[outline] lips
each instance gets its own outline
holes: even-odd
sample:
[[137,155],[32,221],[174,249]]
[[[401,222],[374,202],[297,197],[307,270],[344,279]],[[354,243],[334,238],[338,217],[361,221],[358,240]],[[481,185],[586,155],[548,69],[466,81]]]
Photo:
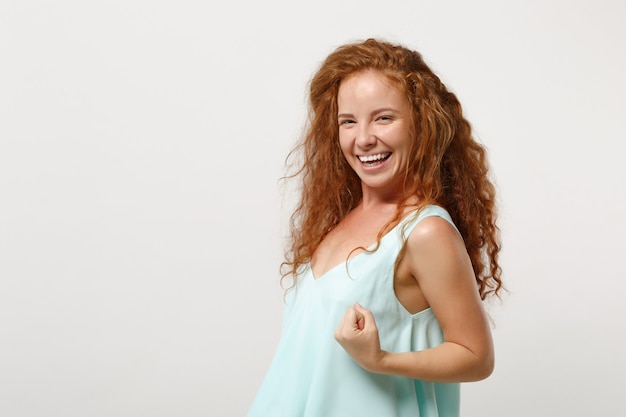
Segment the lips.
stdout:
[[358,156],[358,158],[362,164],[368,167],[375,166],[381,164],[385,161],[391,156],[391,152],[384,152],[386,153],[381,153],[369,155],[362,155]]

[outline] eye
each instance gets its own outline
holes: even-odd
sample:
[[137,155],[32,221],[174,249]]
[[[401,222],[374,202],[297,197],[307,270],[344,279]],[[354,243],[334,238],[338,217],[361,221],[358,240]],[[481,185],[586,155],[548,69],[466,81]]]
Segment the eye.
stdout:
[[338,121],[340,126],[344,126],[352,124],[356,123],[355,122],[355,121],[351,119],[343,119]]
[[377,120],[383,122],[391,122],[393,119],[394,118],[390,115],[380,115]]

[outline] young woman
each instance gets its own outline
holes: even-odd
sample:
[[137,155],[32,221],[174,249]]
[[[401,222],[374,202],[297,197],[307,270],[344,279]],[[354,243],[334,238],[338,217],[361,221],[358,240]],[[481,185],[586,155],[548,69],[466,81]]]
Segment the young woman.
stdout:
[[459,382],[480,380],[490,375],[494,365],[494,348],[482,300],[501,290],[494,188],[490,182],[484,149],[472,137],[470,125],[463,116],[460,103],[414,50],[370,38],[363,42],[341,46],[328,56],[310,83],[310,120],[306,136],[298,148],[303,161],[296,175],[302,179],[301,200],[292,218],[291,240],[284,273],[292,281],[287,291],[283,333],[277,352],[249,413],[248,417],[459,416]]

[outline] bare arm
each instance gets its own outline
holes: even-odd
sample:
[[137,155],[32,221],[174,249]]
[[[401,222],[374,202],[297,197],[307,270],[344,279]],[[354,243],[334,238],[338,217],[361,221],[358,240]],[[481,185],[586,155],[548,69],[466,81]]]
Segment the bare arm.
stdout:
[[454,228],[446,220],[436,217],[430,217],[419,223],[409,237],[404,262],[408,262],[410,274],[416,279],[422,292],[442,327],[444,342],[436,347],[418,352],[389,352],[381,350],[375,320],[371,312],[357,304],[347,311],[335,334],[336,339],[353,358],[365,369],[377,373],[397,375],[436,382],[457,382],[481,380],[489,376],[493,369],[494,359],[493,344],[488,322],[479,296],[472,267],[463,242]]

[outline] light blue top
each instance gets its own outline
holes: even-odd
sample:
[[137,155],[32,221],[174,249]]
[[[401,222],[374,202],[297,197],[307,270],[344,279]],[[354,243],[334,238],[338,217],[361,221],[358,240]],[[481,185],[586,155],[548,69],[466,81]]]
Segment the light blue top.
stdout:
[[287,292],[282,337],[268,372],[246,417],[459,417],[460,384],[445,384],[428,382],[402,377],[370,373],[359,366],[334,339],[334,333],[347,308],[358,302],[365,308],[372,310],[378,327],[381,349],[395,352],[418,351],[434,347],[444,342],[439,323],[430,308],[415,314],[409,313],[396,298],[393,287],[394,264],[403,242],[402,235],[407,236],[422,219],[431,216],[439,216],[454,225],[448,213],[439,206],[428,206],[409,215],[382,238],[380,246],[375,252],[362,252],[315,279],[309,265],[299,274],[295,288]]

